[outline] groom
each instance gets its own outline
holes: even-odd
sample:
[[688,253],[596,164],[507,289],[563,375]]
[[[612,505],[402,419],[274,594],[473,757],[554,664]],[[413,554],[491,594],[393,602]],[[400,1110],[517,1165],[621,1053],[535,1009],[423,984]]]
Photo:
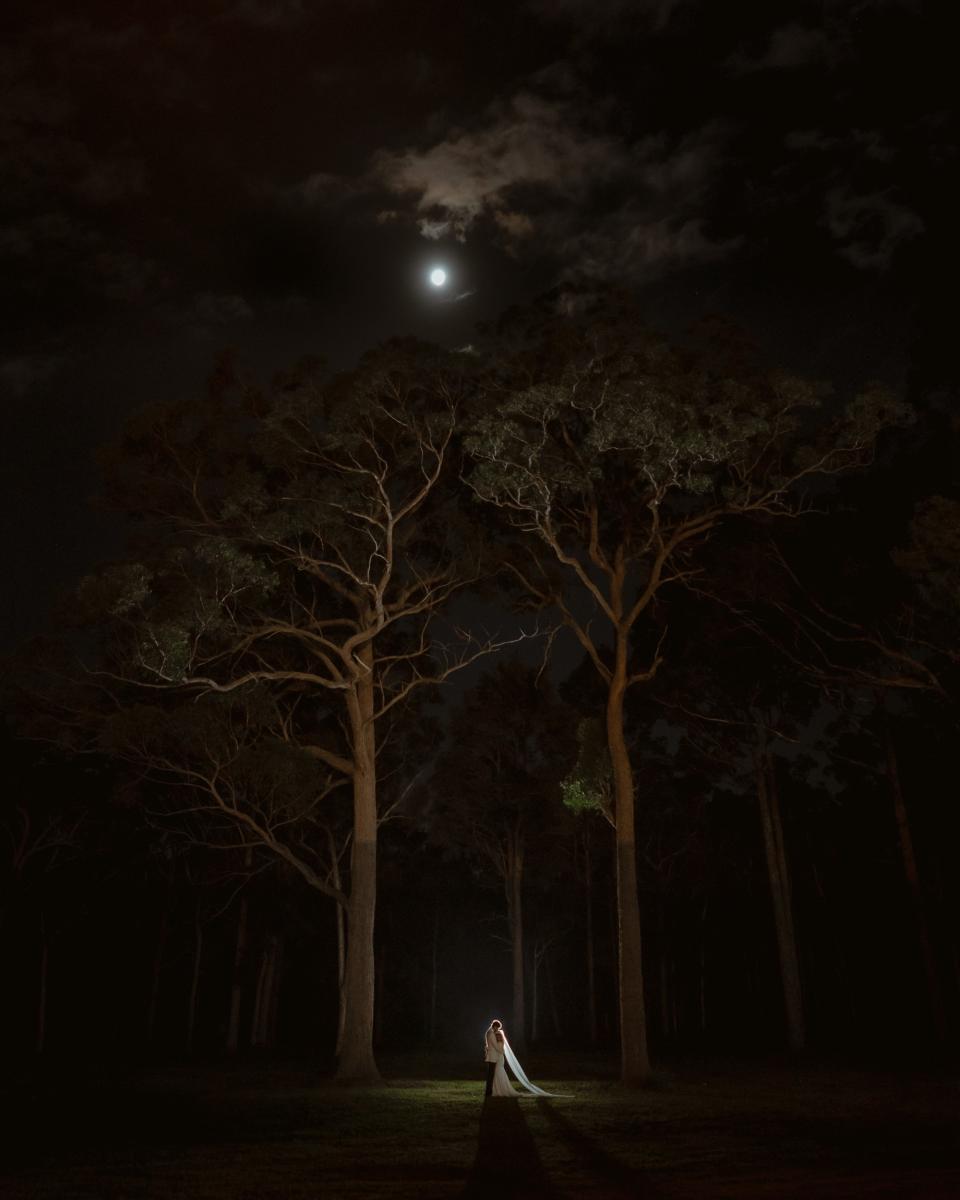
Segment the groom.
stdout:
[[492,1095],[493,1080],[497,1065],[503,1058],[503,1042],[502,1025],[499,1020],[494,1019],[485,1032],[484,1040],[485,1044],[484,1060],[486,1064],[486,1077],[485,1098]]

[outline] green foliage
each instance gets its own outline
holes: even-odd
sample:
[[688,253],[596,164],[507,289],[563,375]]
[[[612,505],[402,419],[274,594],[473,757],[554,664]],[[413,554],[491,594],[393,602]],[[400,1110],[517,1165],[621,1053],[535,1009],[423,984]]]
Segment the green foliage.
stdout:
[[561,781],[561,794],[563,803],[568,810],[578,815],[588,812],[608,812],[610,808],[610,798],[612,790],[612,772],[603,724],[595,718],[585,718],[578,723],[577,732],[578,756],[575,768]]
[[475,464],[467,479],[476,496],[512,512],[514,522],[543,532],[571,526],[571,515],[586,501],[599,503],[608,530],[643,544],[652,509],[686,515],[721,506],[731,511],[747,508],[765,493],[768,506],[789,508],[787,496],[807,473],[832,473],[868,461],[878,430],[910,419],[908,409],[883,389],[872,385],[844,408],[827,400],[827,388],[780,372],[763,372],[746,365],[733,366],[653,338],[630,319],[600,310],[587,321],[552,319],[540,327],[541,344],[550,348],[531,364],[529,352],[504,361],[485,406],[466,432],[465,447]]

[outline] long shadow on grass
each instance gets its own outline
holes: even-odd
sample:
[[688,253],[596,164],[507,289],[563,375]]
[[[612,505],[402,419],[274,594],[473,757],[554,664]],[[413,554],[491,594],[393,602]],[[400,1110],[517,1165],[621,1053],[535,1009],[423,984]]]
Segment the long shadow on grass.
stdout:
[[651,1183],[640,1173],[631,1169],[608,1154],[596,1140],[587,1136],[545,1099],[537,1099],[537,1106],[555,1129],[559,1137],[578,1156],[580,1160],[604,1188],[603,1195],[611,1198],[623,1196],[636,1200],[653,1200],[658,1194]]
[[517,1100],[508,1098],[490,1097],[485,1100],[481,1115],[477,1154],[462,1196],[475,1200],[486,1198],[508,1200],[511,1196],[527,1200],[549,1200],[558,1196],[545,1171],[535,1144]]

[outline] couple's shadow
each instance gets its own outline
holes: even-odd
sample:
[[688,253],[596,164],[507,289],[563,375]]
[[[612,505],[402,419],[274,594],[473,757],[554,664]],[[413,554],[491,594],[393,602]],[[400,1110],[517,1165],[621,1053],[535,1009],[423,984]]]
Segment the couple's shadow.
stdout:
[[[557,1200],[560,1195],[548,1176],[525,1118],[522,1103],[516,1099],[492,1097],[486,1099],[481,1114],[477,1154],[462,1195],[469,1200],[519,1198],[526,1200]],[[593,1180],[591,1195],[638,1200],[642,1197],[651,1198],[657,1193],[648,1180],[609,1155],[598,1142],[586,1135],[546,1099],[537,1099],[536,1106],[546,1117],[556,1136],[587,1171]]]
[[558,1197],[547,1175],[518,1100],[510,1098],[488,1097],[484,1102],[480,1120],[478,1150],[462,1196],[474,1200],[490,1197],[507,1198],[515,1196],[531,1200]]

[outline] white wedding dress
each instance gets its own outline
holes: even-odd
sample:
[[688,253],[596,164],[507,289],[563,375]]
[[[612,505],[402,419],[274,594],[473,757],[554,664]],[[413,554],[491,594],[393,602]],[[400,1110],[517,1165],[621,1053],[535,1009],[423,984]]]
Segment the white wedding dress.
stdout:
[[527,1092],[534,1095],[544,1097],[552,1097],[556,1094],[547,1092],[531,1083],[522,1068],[505,1035],[503,1035],[503,1055],[498,1060],[495,1070],[492,1087],[492,1096],[497,1097],[516,1097],[518,1093],[511,1083],[506,1072],[504,1060],[508,1063],[519,1084]]

